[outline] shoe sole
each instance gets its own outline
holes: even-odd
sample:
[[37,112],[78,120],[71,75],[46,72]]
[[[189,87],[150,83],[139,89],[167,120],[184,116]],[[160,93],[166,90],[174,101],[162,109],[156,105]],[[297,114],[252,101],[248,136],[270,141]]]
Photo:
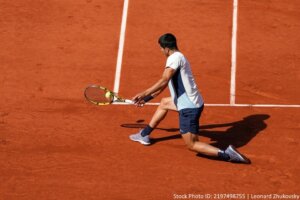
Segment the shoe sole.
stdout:
[[230,145],[230,147],[232,150],[232,151],[236,153],[241,161],[239,161],[246,164],[250,164],[251,162],[249,159],[242,154],[234,147]]

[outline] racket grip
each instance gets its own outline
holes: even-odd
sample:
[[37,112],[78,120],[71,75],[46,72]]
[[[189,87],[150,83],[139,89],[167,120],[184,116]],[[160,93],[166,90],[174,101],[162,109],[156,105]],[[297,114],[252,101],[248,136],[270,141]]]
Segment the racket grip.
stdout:
[[154,97],[150,95],[146,96],[142,99],[146,102],[147,102],[153,99]]
[[126,99],[125,98],[125,103],[134,104],[134,102],[132,100]]

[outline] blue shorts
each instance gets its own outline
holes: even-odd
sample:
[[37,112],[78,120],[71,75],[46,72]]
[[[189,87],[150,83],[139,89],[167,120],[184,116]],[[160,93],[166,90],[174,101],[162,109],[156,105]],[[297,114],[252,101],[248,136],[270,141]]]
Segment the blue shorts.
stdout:
[[202,112],[204,108],[204,105],[199,108],[191,108],[183,109],[179,111],[179,121],[180,133],[183,134],[190,132],[190,133],[194,134],[198,134],[199,132],[199,120]]

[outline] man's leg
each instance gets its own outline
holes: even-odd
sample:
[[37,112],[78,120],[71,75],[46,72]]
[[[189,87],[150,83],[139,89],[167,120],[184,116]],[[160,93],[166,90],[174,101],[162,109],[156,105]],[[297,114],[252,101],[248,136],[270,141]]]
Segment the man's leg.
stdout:
[[196,152],[209,156],[217,157],[222,160],[235,162],[250,163],[249,159],[248,159],[237,151],[234,147],[230,145],[225,151],[206,143],[200,142],[196,133],[198,133],[199,129],[199,121],[204,107],[202,107],[198,109],[184,109],[179,111],[180,130],[181,130],[183,140],[189,149]]
[[193,151],[209,156],[216,157],[222,160],[226,161],[250,164],[251,162],[248,158],[239,152],[231,145],[230,144],[226,150],[222,150],[217,148],[213,146],[199,141],[198,139],[198,135],[197,135],[190,133],[186,133],[181,135],[183,136],[182,137],[189,150]]
[[171,110],[176,111],[176,107],[171,97],[166,97],[168,98],[163,98],[160,103],[149,124],[150,127],[154,129],[160,122],[164,119],[170,109]]
[[139,133],[135,134],[129,136],[130,139],[134,141],[140,142],[141,144],[148,145],[150,144],[150,141],[149,136],[155,127],[164,119],[170,109],[171,110],[176,111],[176,107],[171,97],[167,97],[162,99],[161,102],[153,116],[149,124],[142,130]]
[[217,157],[220,150],[220,149],[217,148],[208,144],[201,142],[198,139],[198,135],[190,133],[184,133],[186,134],[182,134],[182,137],[189,150],[193,151],[206,155],[210,156]]

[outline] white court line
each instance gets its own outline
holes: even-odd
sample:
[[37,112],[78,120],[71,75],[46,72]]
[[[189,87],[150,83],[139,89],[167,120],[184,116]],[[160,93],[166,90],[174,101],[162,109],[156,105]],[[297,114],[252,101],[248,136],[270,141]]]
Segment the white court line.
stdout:
[[115,77],[114,82],[114,87],[113,91],[117,93],[119,92],[120,82],[121,71],[122,63],[123,52],[125,39],[125,35],[127,18],[128,8],[129,0],[124,0],[123,12],[122,17],[121,28],[119,40],[119,44],[117,60]]
[[232,35],[231,54],[231,73],[230,92],[230,104],[233,105],[235,104],[236,86],[236,55],[237,49],[236,51],[237,43],[237,24],[238,6],[238,0],[233,0],[233,12],[232,31]]
[[296,105],[282,104],[205,104],[205,106],[216,107],[255,107],[272,108],[300,108],[300,105]]
[[[270,108],[300,108],[300,105],[296,105],[282,104],[205,104],[205,106],[210,107],[253,107]],[[146,105],[153,106],[157,106],[161,103],[146,103]],[[133,104],[125,103],[116,103],[118,102],[112,104],[117,105],[131,105]]]

